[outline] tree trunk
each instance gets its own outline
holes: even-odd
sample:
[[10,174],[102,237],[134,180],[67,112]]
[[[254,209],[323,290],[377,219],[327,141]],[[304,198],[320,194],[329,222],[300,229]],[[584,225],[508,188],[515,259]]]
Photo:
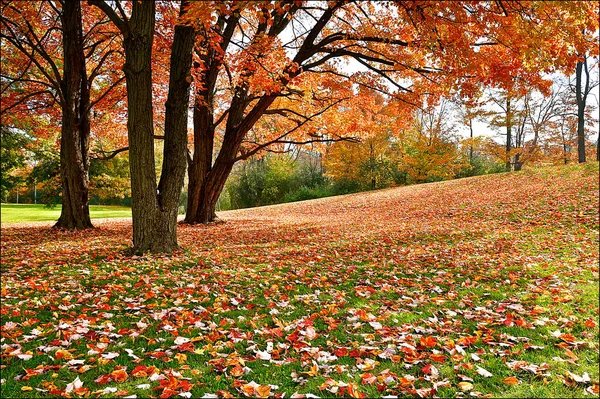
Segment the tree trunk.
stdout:
[[155,231],[163,221],[158,213],[157,189],[154,160],[154,141],[152,97],[152,81],[151,58],[155,19],[155,6],[154,1],[132,3],[132,13],[129,23],[129,30],[124,36],[123,44],[125,52],[125,63],[123,68],[126,80],[128,107],[128,121],[127,121],[132,202],[133,248],[135,252],[143,252],[150,250],[164,242],[164,248],[170,248],[176,240],[174,231],[159,232]]
[[[215,218],[214,209],[209,218],[205,217],[200,217],[198,213],[207,213],[203,210],[202,202],[205,195],[203,194],[205,181],[212,168],[212,162],[214,143],[214,130],[212,113],[207,106],[196,104],[194,108],[194,149],[193,158],[188,166],[188,191],[187,206],[185,222],[190,224],[199,223],[207,223],[211,221]],[[199,98],[206,98],[203,94]]]
[[216,205],[219,197],[223,189],[233,166],[233,163],[227,164],[217,163],[204,181],[201,193],[199,206],[196,211],[196,219],[191,223],[198,223],[207,224],[216,220]]
[[522,170],[523,161],[522,163],[520,160],[520,158],[521,154],[519,153],[515,155],[514,165],[514,169],[515,171],[519,171]]
[[[579,163],[586,163],[585,140],[585,110],[589,84],[589,73],[587,69],[587,59],[582,62],[578,62],[576,66],[576,98],[578,110],[577,115],[577,136],[578,158]],[[586,74],[586,86],[583,91],[581,87],[584,69]]]
[[[190,191],[192,184],[188,188],[188,207],[185,219],[186,223],[194,224],[199,223],[205,224],[215,221],[216,217],[215,207],[227,179],[232,169],[245,134],[256,121],[252,121],[250,125],[241,124],[247,121],[243,116],[246,100],[247,86],[243,86],[237,88],[231,104],[229,115],[226,125],[226,130],[221,148],[213,166],[209,163],[212,158],[212,145],[210,141],[214,134],[210,129],[212,123],[206,125],[206,121],[212,122],[212,115],[206,106],[201,106],[207,114],[195,113],[195,117],[201,117],[200,123],[196,127],[207,129],[199,131],[200,135],[199,145],[195,147],[194,159],[199,152],[198,164],[191,163],[199,174],[192,178],[193,171],[189,174],[191,179],[195,179],[193,188],[195,192]],[[195,129],[195,142],[199,136]],[[203,175],[201,173],[205,170],[209,170]],[[200,181],[202,182],[198,191]]]
[[472,118],[469,118],[470,140],[471,139],[470,143],[469,152],[469,164],[472,165],[473,157],[473,129]]
[[62,19],[63,31],[64,71],[61,89],[63,96],[60,153],[60,164],[62,195],[62,201],[61,214],[55,226],[56,228],[77,229],[92,228],[89,211],[88,198],[89,176],[89,160],[88,156],[90,129],[89,110],[90,98],[85,67],[85,58],[83,44],[81,9],[79,2],[65,2],[63,6]]
[[[155,226],[158,234],[166,230],[169,234],[164,248],[149,248],[154,251],[169,252],[177,247],[176,232],[179,200],[183,186],[186,169],[188,118],[188,111],[190,94],[192,54],[195,38],[195,32],[193,26],[179,25],[175,27],[170,64],[170,72],[169,91],[166,104],[164,154],[161,176],[158,188],[158,210],[161,220],[160,225]],[[181,0],[181,15],[185,12],[187,1]]]
[[507,105],[506,110],[506,132],[507,136],[506,143],[506,158],[507,158],[505,167],[507,172],[511,172],[511,157],[510,153],[512,149],[512,127],[511,102],[508,98],[506,104]]
[[128,108],[128,133],[132,202],[133,238],[133,249],[134,253],[153,252],[171,252],[177,248],[177,237],[176,233],[178,202],[185,172],[187,139],[187,113],[189,94],[191,59],[194,37],[193,27],[176,26],[172,50],[168,99],[166,105],[164,154],[161,180],[157,187],[154,160],[154,132],[153,128],[151,55],[155,20],[155,1],[133,2],[129,28],[124,37],[124,45],[126,60],[124,67],[127,86]]
[[234,160],[239,144],[233,148],[234,144],[226,140],[223,144],[222,148],[214,164],[205,175],[199,174],[189,173],[189,177],[190,181],[188,189],[188,207],[186,215],[185,222],[191,224],[206,224],[216,221],[216,204],[234,164]]

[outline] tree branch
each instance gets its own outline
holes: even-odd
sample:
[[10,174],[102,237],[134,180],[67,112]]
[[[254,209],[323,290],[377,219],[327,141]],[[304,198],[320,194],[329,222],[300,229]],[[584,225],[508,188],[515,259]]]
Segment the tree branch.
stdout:
[[323,109],[307,118],[303,121],[298,123],[297,126],[274,139],[260,145],[238,157],[234,158],[233,163],[243,159],[246,159],[260,151],[260,150],[273,144],[278,142],[304,125],[310,121],[315,117],[321,115],[334,106],[349,98],[342,98],[329,105]]
[[90,153],[90,157],[91,159],[100,160],[109,160],[113,158],[120,153],[124,152],[129,150],[129,147],[124,147],[119,149],[111,151],[105,151],[101,150],[97,152]]
[[113,8],[108,5],[104,0],[88,0],[88,3],[97,7],[104,12],[113,23],[119,30],[123,35],[128,34],[128,27],[125,20],[118,16]]

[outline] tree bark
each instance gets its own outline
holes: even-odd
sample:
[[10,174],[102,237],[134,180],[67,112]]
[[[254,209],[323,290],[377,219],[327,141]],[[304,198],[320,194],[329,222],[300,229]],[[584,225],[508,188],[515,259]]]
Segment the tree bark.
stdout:
[[151,58],[155,19],[155,6],[154,1],[133,2],[131,17],[129,21],[129,30],[124,33],[123,43],[126,61],[123,68],[126,80],[128,107],[128,119],[127,123],[132,201],[133,245],[134,252],[144,252],[161,246],[163,240],[172,245],[174,232],[160,237],[155,230],[165,220],[160,220],[160,216],[157,212],[158,206],[156,177],[154,167],[154,140],[152,97],[152,79]]
[[[199,213],[208,213],[202,210],[210,206],[201,204],[207,195],[203,194],[206,190],[205,181],[212,168],[213,159],[214,137],[213,115],[210,109],[206,106],[198,104],[194,107],[194,149],[193,158],[188,166],[188,188],[187,209],[185,219],[185,223],[207,223],[213,220],[217,215],[213,213],[207,217],[206,215],[200,216]],[[199,98],[206,98],[202,93]]]
[[64,70],[61,88],[63,95],[60,152],[60,165],[62,192],[62,201],[61,214],[55,226],[56,228],[77,229],[92,228],[89,211],[88,199],[89,179],[89,159],[88,155],[90,130],[89,109],[90,97],[85,66],[81,9],[80,3],[68,1],[63,4],[63,11],[61,16],[63,29]]
[[[158,212],[161,222],[155,227],[155,234],[168,234],[168,239],[164,242],[165,247],[149,248],[154,251],[170,252],[177,247],[176,231],[179,201],[184,182],[186,168],[188,120],[188,111],[190,94],[192,54],[195,38],[195,32],[193,26],[177,25],[175,30],[170,63],[170,72],[169,91],[166,104],[165,121],[164,154],[160,181],[158,187]],[[186,0],[181,1],[181,15],[185,14]]]

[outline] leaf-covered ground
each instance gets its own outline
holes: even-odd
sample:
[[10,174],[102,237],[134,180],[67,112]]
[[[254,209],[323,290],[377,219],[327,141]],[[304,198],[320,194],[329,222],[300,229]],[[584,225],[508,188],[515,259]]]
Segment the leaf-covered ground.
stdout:
[[2,227],[2,298],[1,397],[313,397],[440,396],[444,397],[499,396],[577,397],[598,396],[598,240],[598,163],[458,180],[219,214],[228,223],[212,226],[179,226],[181,250],[174,256],[122,256],[131,238],[129,220],[97,222],[94,231],[66,232],[51,230],[49,223]]

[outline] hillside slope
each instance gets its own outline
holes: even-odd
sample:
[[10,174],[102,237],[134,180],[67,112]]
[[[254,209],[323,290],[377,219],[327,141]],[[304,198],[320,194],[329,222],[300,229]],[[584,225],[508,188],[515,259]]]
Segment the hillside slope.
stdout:
[[[276,239],[279,232],[286,235],[292,227],[303,241],[314,239],[314,245],[319,245],[326,241],[371,239],[398,240],[409,243],[422,237],[453,239],[476,234],[522,232],[528,229],[548,227],[559,229],[562,224],[598,225],[598,163],[583,166],[577,165],[528,170],[518,173],[507,173],[402,187],[278,205],[223,212],[218,215],[228,223],[215,227],[220,233],[215,238],[205,237],[214,244],[224,236],[231,242],[249,244],[254,241]],[[198,229],[205,231],[203,227],[183,228],[183,231]],[[194,237],[191,242],[196,242],[202,237]]]

